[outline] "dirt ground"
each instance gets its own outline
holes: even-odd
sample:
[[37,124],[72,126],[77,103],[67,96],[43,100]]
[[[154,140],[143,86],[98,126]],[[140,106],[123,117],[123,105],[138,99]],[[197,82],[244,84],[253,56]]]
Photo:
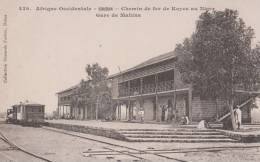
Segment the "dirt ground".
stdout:
[[[249,161],[260,162],[260,143],[137,143],[139,142],[132,143],[116,140],[94,135],[71,132],[53,129],[49,130],[43,128],[25,127],[17,125],[7,124],[0,124],[0,131],[11,141],[29,151],[37,154],[52,161],[58,162],[85,161],[113,161],[117,162],[124,161],[183,161],[181,162],[213,161],[220,162],[218,161],[236,162]],[[0,155],[3,154],[7,154],[1,148],[6,148],[6,144],[0,142]],[[0,161],[7,161],[4,156],[0,156]],[[84,137],[83,139],[76,136]],[[123,147],[114,146],[116,145],[122,146]],[[70,134],[63,134],[64,132]]]

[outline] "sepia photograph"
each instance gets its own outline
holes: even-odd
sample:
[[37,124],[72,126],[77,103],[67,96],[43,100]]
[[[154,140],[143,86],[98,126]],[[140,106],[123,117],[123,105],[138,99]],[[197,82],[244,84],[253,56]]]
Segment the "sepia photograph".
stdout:
[[0,7],[0,162],[227,162],[260,162],[260,31],[259,11],[260,1],[256,0],[246,1],[238,0],[89,0],[0,0]]

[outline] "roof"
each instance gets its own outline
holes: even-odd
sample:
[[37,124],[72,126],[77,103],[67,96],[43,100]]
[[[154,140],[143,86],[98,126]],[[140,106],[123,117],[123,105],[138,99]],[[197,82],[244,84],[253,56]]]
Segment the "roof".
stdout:
[[45,106],[43,104],[39,104],[39,103],[28,101],[24,101],[26,102],[21,102],[14,105],[13,106],[25,105],[26,106],[30,105],[31,106]]
[[119,73],[114,74],[109,76],[108,78],[113,78],[119,75],[121,75],[125,73],[129,73],[128,72],[143,68],[147,66],[148,66],[158,63],[174,58],[177,56],[174,52],[175,51],[170,51],[170,52],[157,56],[147,60],[148,61],[145,61],[132,68],[126,70]]
[[55,94],[58,94],[68,91],[72,90],[78,87],[79,84],[72,86],[71,87],[61,91],[60,91]]
[[[71,87],[61,91],[60,91],[55,94],[61,94],[61,93],[69,91],[74,89],[78,87],[80,87],[81,83],[81,82],[73,86],[71,86]],[[92,80],[84,80],[84,83],[90,82]]]

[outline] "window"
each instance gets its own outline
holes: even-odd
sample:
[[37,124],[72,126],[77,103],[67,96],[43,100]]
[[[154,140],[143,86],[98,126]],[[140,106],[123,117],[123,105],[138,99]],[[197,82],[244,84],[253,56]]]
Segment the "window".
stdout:
[[41,107],[32,107],[32,112],[41,112]]

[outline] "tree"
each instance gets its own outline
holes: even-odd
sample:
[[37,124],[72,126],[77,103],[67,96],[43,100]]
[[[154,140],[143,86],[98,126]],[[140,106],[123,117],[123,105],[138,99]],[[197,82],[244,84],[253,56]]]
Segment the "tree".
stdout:
[[[90,100],[96,102],[96,120],[100,116],[104,117],[104,113],[103,115],[102,112],[105,113],[107,113],[108,112],[111,106],[111,97],[110,88],[109,84],[107,80],[108,74],[109,73],[108,68],[104,67],[101,67],[98,63],[93,63],[95,64],[88,64],[86,67],[87,78],[90,82],[89,83],[91,88],[90,89]],[[99,108],[102,108],[102,111],[99,111]]]
[[185,83],[192,83],[195,92],[197,92],[202,96],[214,99],[221,98],[226,98],[230,109],[233,129],[236,129],[234,119],[233,109],[234,99],[234,91],[235,85],[242,85],[246,90],[251,90],[259,80],[259,76],[257,72],[256,64],[260,63],[259,55],[256,51],[251,49],[251,41],[254,36],[253,28],[247,27],[242,19],[238,17],[238,11],[227,9],[224,11],[215,11],[202,13],[199,18],[196,25],[196,29],[193,35],[189,39],[185,39],[183,43],[176,46],[175,51],[179,56],[178,58],[177,67],[182,74],[182,78]]
[[106,79],[108,75],[109,71],[108,68],[104,67],[102,67],[97,63],[93,63],[95,64],[90,65],[92,64],[87,64],[86,69],[85,69],[87,74],[87,78],[88,80],[92,80],[93,84],[97,84],[97,83]]

